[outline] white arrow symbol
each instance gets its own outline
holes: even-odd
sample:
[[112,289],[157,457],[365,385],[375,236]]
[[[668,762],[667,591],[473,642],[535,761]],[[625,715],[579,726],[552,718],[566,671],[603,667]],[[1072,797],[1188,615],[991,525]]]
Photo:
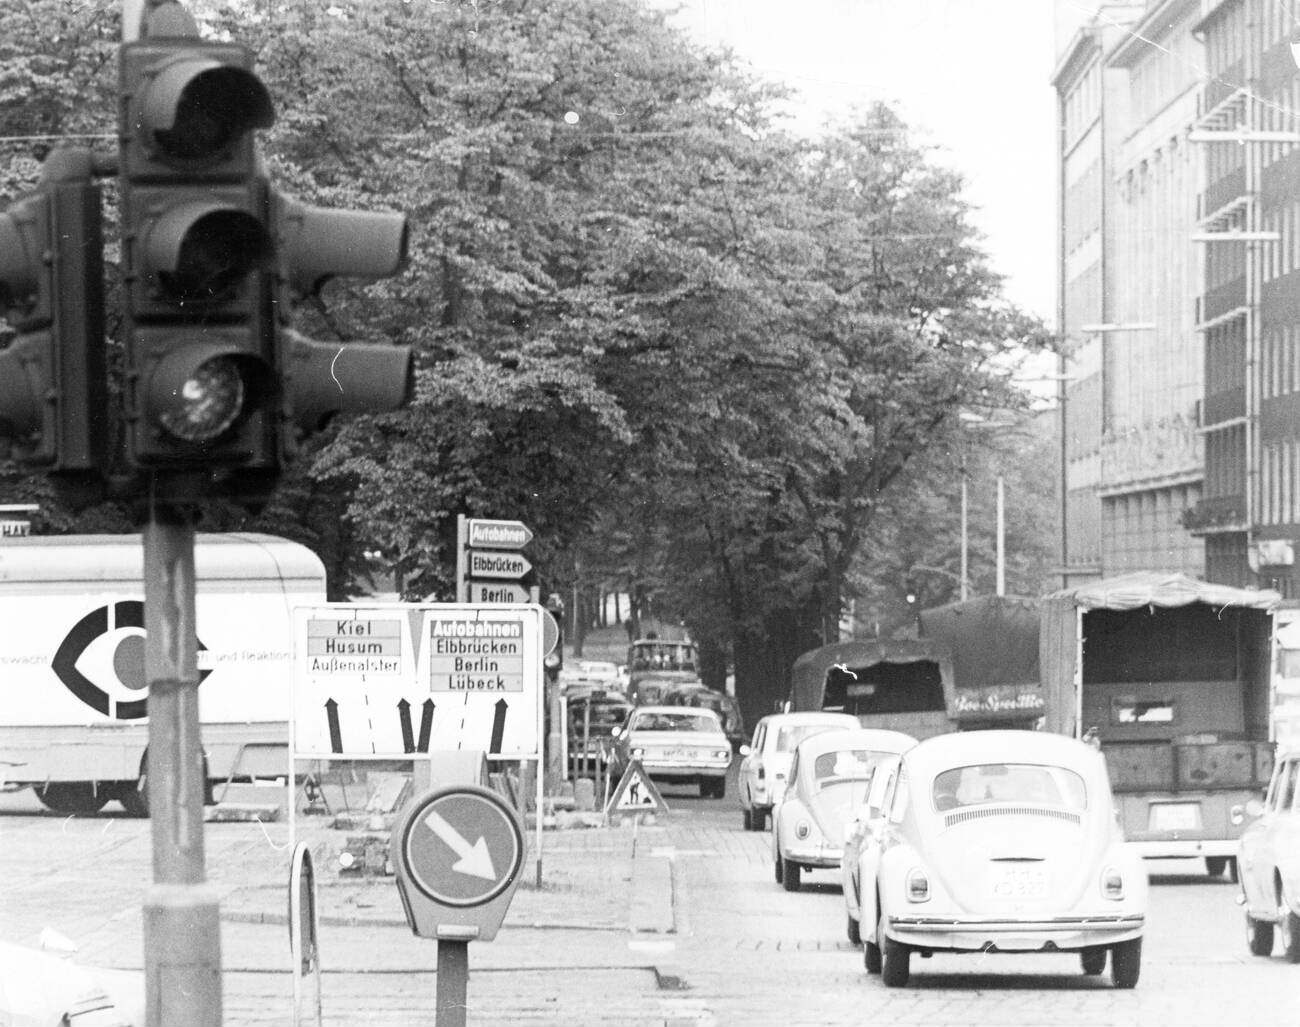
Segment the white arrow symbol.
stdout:
[[424,818],[424,823],[460,857],[451,869],[460,873],[494,881],[497,877],[485,840],[481,835],[472,846],[448,821],[431,809]]

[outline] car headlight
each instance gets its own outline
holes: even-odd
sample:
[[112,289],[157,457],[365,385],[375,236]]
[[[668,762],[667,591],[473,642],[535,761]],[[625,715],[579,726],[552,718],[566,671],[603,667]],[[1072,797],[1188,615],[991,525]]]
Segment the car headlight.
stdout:
[[795,832],[796,837],[800,840],[806,840],[809,836],[811,832],[811,825],[805,820],[796,821]]
[[909,872],[906,879],[906,894],[909,901],[914,902],[926,902],[930,897],[930,887],[928,878],[921,868],[912,868]]
[[730,757],[730,750],[719,749],[714,751],[714,757],[721,759]]
[[644,748],[633,748],[631,751],[631,755],[635,758],[640,758],[644,756]]
[[1124,896],[1124,885],[1123,876],[1119,869],[1113,866],[1107,866],[1102,872],[1100,880],[1101,890],[1104,897],[1114,900],[1122,900]]

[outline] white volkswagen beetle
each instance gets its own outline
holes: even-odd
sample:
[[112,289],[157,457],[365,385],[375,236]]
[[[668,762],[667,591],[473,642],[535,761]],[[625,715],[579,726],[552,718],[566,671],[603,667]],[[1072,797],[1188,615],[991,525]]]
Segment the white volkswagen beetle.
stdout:
[[894,756],[878,763],[874,768],[864,801],[853,814],[845,828],[845,837],[841,858],[841,873],[842,893],[846,908],[846,930],[849,942],[859,946],[862,942],[860,930],[860,897],[861,893],[860,872],[864,847],[873,844],[884,826],[888,805],[901,757]]
[[771,714],[762,718],[755,727],[751,750],[740,763],[737,779],[744,829],[761,832],[766,825],[768,816],[783,796],[794,749],[800,741],[818,732],[833,729],[855,729],[861,726],[856,717],[843,713],[808,711],[791,713]]
[[916,744],[912,736],[890,730],[857,728],[849,730],[826,730],[810,736],[796,746],[783,799],[773,813],[773,848],[775,880],[789,891],[799,891],[803,869],[840,867],[846,822],[865,800],[876,764]]
[[1138,982],[1147,909],[1147,878],[1138,853],[1125,843],[1116,820],[1106,767],[1097,749],[1064,736],[1027,731],[989,731],[943,735],[923,741],[903,755],[884,827],[877,842],[865,844],[860,864],[862,933],[866,971],[881,974],[887,987],[907,985],[911,953],[1079,951],[1084,974],[1102,974],[1109,954],[1114,987],[1131,989]]

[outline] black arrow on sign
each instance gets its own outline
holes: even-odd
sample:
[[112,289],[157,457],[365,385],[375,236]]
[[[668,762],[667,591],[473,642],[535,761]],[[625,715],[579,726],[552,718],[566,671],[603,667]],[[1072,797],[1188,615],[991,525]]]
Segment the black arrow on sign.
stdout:
[[332,697],[324,703],[326,708],[332,752],[343,753],[343,748],[340,726],[338,716],[338,703]]
[[508,707],[507,701],[503,698],[497,701],[495,706],[489,753],[500,753],[503,739],[506,714]]
[[403,752],[408,753],[415,752],[415,746],[409,700],[403,698],[397,702],[403,743]]
[[426,699],[422,705],[422,712],[418,746],[418,751],[427,753],[429,749],[433,717],[436,706],[432,699]]

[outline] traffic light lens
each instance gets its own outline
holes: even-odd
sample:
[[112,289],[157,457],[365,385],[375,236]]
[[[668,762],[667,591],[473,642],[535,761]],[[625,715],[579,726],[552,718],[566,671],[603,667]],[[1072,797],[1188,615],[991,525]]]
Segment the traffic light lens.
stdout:
[[[159,107],[148,114],[146,124],[157,126],[153,132],[154,142],[166,157],[180,162],[207,162],[217,157],[253,128],[268,127],[275,120],[267,89],[256,76],[242,69],[208,64],[196,73],[194,66],[182,62],[168,68],[159,78],[160,88],[154,97]],[[173,92],[179,84],[179,95]]]
[[[164,292],[176,303],[213,303],[228,300],[250,272],[270,259],[271,244],[266,230],[256,219],[243,211],[224,209],[211,210],[191,221],[186,221],[187,211],[182,207],[175,215],[175,221],[165,217],[150,238],[150,260],[158,269],[158,280]],[[180,236],[178,246],[173,233]]]
[[177,438],[189,442],[207,442],[219,437],[233,425],[244,408],[246,392],[243,372],[239,360],[221,355],[199,365],[178,389],[176,398],[180,402],[161,413],[159,419],[164,428]]

